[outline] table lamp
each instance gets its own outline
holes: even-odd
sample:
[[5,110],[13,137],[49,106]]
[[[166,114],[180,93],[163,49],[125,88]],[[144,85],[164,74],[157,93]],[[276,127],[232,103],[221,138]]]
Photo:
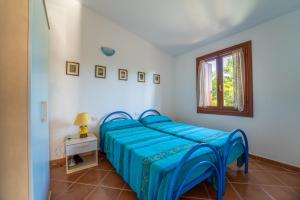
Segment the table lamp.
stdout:
[[92,122],[90,115],[88,113],[82,112],[84,113],[79,113],[76,118],[74,122],[74,125],[79,125],[80,127],[80,138],[84,138],[88,136],[89,130],[87,125],[91,123],[91,120]]

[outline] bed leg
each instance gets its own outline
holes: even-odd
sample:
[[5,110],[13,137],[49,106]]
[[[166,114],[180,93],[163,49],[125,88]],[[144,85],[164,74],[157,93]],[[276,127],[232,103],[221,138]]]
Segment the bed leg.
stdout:
[[245,162],[245,174],[248,175],[249,164],[248,163],[248,154],[246,151]]
[[249,151],[248,142],[245,138],[246,143],[245,141],[246,145],[245,146],[245,174],[248,175],[249,164],[248,166],[249,162]]
[[237,163],[236,163],[238,168],[239,168],[244,165],[244,171],[246,175],[248,174],[249,164],[249,159],[248,161],[249,157],[247,151],[245,151],[244,155],[243,153],[241,160],[240,157],[237,161]]
[[218,193],[217,199],[219,200],[223,200],[222,199],[224,193],[222,192],[226,190],[223,189],[223,177],[221,172],[219,175],[218,173],[218,189],[217,193]]
[[221,176],[222,184],[221,182],[222,186],[222,196],[225,195],[226,189],[226,175],[227,167],[225,164],[223,167],[222,178]]

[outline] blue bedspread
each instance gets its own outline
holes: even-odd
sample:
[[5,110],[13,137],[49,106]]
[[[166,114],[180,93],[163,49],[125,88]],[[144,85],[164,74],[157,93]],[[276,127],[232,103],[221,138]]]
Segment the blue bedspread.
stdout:
[[[195,142],[170,135],[141,126],[135,124],[134,127],[116,128],[103,128],[101,133],[103,141],[103,149],[106,153],[108,158],[116,170],[131,187],[136,192],[139,199],[165,199],[171,175],[185,153],[196,144]],[[211,151],[207,147],[195,152],[184,166],[182,176],[197,162],[204,160],[215,162],[215,159]],[[191,176],[191,181],[205,172],[209,168],[203,167]],[[183,179],[180,176],[178,183]],[[235,156],[238,156],[239,151],[237,151]]]
[[[221,151],[223,151],[227,140],[229,136],[230,132],[223,131],[215,129],[211,129],[187,124],[170,121],[162,121],[164,122],[152,123],[144,123],[145,126],[155,130],[163,132],[172,135],[192,141],[199,143],[207,143],[212,145],[216,147]],[[240,147],[234,147],[237,148],[235,151],[240,150],[237,155],[242,155],[243,153],[242,143],[242,139],[239,135],[235,135],[233,138],[234,141],[240,142]],[[237,159],[238,159],[235,154],[229,156],[228,164],[230,164]],[[243,161],[239,160],[239,166],[243,165]]]

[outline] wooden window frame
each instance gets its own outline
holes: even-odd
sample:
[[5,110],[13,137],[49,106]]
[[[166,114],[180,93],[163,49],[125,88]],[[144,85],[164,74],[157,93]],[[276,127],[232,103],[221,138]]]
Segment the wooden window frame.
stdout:
[[[215,114],[220,115],[242,116],[245,117],[253,117],[253,91],[252,68],[252,45],[250,40],[246,42],[242,43],[214,52],[196,58],[196,84],[197,92],[196,90],[197,98],[197,113]],[[242,48],[244,53],[245,61],[245,104],[244,111],[240,112],[232,107],[223,107],[223,67],[222,58],[227,55],[232,53],[232,51],[236,50]],[[206,108],[202,108],[198,106],[199,99],[198,76],[198,69],[200,61],[204,60],[207,61],[211,60],[216,59],[217,65],[217,88],[218,86],[217,92],[218,106],[210,106]],[[221,91],[219,88],[221,84]]]

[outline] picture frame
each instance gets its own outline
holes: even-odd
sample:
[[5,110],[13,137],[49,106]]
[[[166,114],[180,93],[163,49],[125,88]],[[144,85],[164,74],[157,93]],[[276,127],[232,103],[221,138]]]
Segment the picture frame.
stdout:
[[79,72],[80,64],[76,62],[74,62],[66,61],[66,75],[79,76]]
[[137,75],[137,81],[140,82],[145,82],[145,72],[138,72]]
[[127,81],[128,79],[128,70],[126,69],[119,69],[118,72],[118,76],[119,80],[122,80]]
[[156,84],[160,84],[160,75],[158,74],[153,74],[153,83]]
[[97,78],[101,78],[105,79],[106,77],[106,66],[95,65],[95,77]]

